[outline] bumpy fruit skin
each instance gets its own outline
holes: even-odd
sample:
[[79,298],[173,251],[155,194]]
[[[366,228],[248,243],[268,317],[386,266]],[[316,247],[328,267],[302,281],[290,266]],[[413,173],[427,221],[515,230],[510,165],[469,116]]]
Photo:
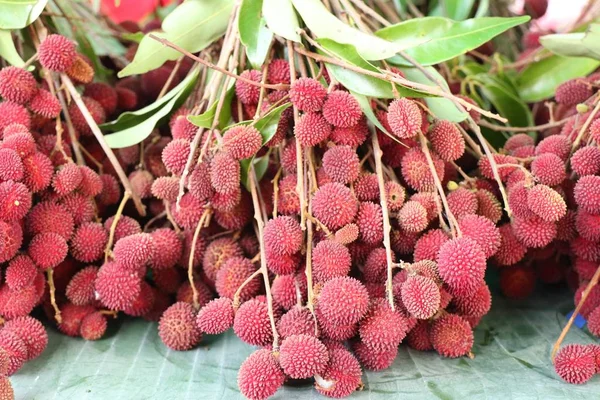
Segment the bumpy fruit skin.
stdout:
[[300,117],[294,127],[294,133],[298,141],[305,147],[315,146],[329,137],[332,131],[331,125],[326,121],[322,114],[319,113],[307,112]]
[[478,290],[471,295],[465,296],[456,296],[453,298],[453,302],[456,307],[456,309],[461,315],[471,317],[483,317],[490,309],[492,300],[489,288],[485,283]]
[[582,79],[573,79],[559,85],[556,90],[555,98],[558,103],[565,106],[573,106],[577,104],[585,102],[593,94],[592,87]]
[[360,170],[360,161],[356,152],[352,147],[344,145],[333,147],[327,150],[323,156],[323,168],[329,177],[334,181],[344,184],[348,184],[356,181],[359,176]]
[[427,211],[420,203],[412,200],[405,203],[398,214],[398,220],[403,230],[416,233],[421,232],[426,229],[428,224]]
[[3,329],[0,333],[0,347],[8,354],[9,362],[8,367],[6,372],[6,376],[11,376],[21,368],[27,359],[28,353],[27,344],[14,332]]
[[83,318],[80,328],[80,334],[83,339],[88,340],[97,340],[103,337],[106,331],[107,325],[107,321],[106,317],[99,312],[93,312]]
[[277,323],[277,330],[283,340],[293,335],[307,335],[316,336],[316,323],[312,314],[309,309],[298,307],[292,307],[287,313],[283,314],[279,321]]
[[223,194],[228,194],[238,190],[240,181],[240,164],[227,153],[219,152],[212,160],[210,168],[210,172],[211,182],[216,192]]
[[359,325],[359,333],[361,340],[365,347],[377,352],[389,351],[397,348],[399,344],[404,338],[408,330],[407,320],[400,312],[391,310],[388,303],[383,299],[376,299],[371,302],[370,309]]
[[147,263],[151,260],[154,251],[152,235],[145,233],[140,233],[125,237],[116,242],[113,252],[115,261],[123,268],[134,271]]
[[53,34],[46,37],[46,38],[40,45],[38,51],[39,60],[43,67],[56,72],[66,72],[73,64],[77,54],[75,48],[75,44],[62,35]]
[[[256,267],[251,263],[249,259],[240,256],[236,256],[228,259],[219,270],[216,275],[216,279],[215,284],[217,292],[219,296],[233,299],[236,292],[245,280],[256,271]],[[240,299],[244,301],[249,299],[256,295],[260,289],[260,279],[257,277],[249,282],[240,292]]]
[[574,190],[574,195],[577,205],[584,210],[592,214],[600,214],[600,176],[597,176],[585,176],[579,179],[576,184]]
[[331,125],[338,127],[350,127],[356,125],[359,121],[362,115],[362,111],[356,99],[348,92],[340,90],[334,90],[328,94],[327,98],[323,106],[323,116]]
[[537,156],[531,164],[531,171],[536,178],[544,185],[553,186],[559,185],[566,177],[565,166],[560,157],[555,154],[549,153],[545,153]]
[[86,222],[78,227],[71,241],[71,253],[74,258],[80,261],[88,263],[98,260],[103,255],[108,239],[108,233],[105,229],[102,224],[93,222]]
[[202,258],[202,265],[204,272],[209,280],[214,281],[216,280],[217,274],[226,261],[234,257],[243,255],[242,250],[237,242],[233,241],[230,237],[224,237],[222,238],[217,238],[208,244]]
[[501,238],[501,243],[494,257],[494,259],[498,265],[505,266],[512,265],[523,259],[527,250],[526,246],[519,241],[515,235],[510,224],[504,224],[499,227],[499,230]]
[[475,193],[469,189],[463,188],[459,188],[447,194],[447,199],[450,210],[457,220],[459,220],[463,217],[467,215],[477,214],[478,205],[478,201]]
[[367,290],[358,280],[348,277],[337,277],[326,282],[321,291],[318,306],[321,313],[332,325],[350,325],[359,321],[367,311],[368,307],[369,298]]
[[372,202],[364,202],[360,204],[356,222],[356,223],[359,228],[361,241],[370,244],[377,244],[383,240],[383,216],[381,206]]
[[[126,216],[121,216],[117,222],[114,238],[115,243],[125,237],[132,235],[141,233],[141,227],[138,222],[134,219],[130,217]],[[114,216],[106,219],[104,226],[107,231],[111,230],[112,223],[114,222]]]
[[26,218],[26,228],[28,232],[33,235],[44,233],[56,233],[69,241],[74,231],[74,223],[72,215],[64,205],[58,203],[48,202],[40,202],[34,206]]
[[418,321],[414,328],[407,334],[406,341],[409,347],[413,348],[420,351],[427,351],[433,349],[430,339],[430,325],[429,321]]
[[312,200],[313,212],[315,217],[330,229],[337,229],[353,221],[358,209],[358,203],[350,189],[339,183],[329,183],[320,187],[315,194]]
[[231,300],[227,298],[219,298],[211,301],[199,310],[196,320],[196,324],[201,331],[208,334],[219,334],[224,332],[233,326],[234,320],[234,310]]
[[285,374],[295,379],[305,379],[311,377],[324,371],[329,360],[329,355],[327,349],[323,343],[313,336],[301,334],[287,337],[281,344],[279,358],[280,364]]
[[359,236],[359,228],[356,224],[353,223],[346,225],[335,232],[334,240],[339,243],[347,245],[357,240]]
[[[402,159],[401,164],[401,169],[402,175],[409,186],[415,190],[421,192],[430,192],[435,190],[435,183],[428,164],[426,156],[419,148],[411,148]],[[431,154],[436,172],[440,180],[444,180],[444,162],[434,154]]]
[[20,124],[24,126],[28,129],[31,125],[31,118],[29,113],[26,108],[21,105],[9,101],[0,102],[0,132],[4,132],[5,128],[12,124]]
[[33,237],[29,243],[28,254],[37,266],[41,269],[45,270],[56,267],[59,264],[66,258],[68,250],[68,245],[64,238],[58,234],[54,233],[42,233]]
[[91,98],[97,101],[103,108],[106,114],[109,115],[113,114],[116,110],[118,102],[118,97],[117,93],[114,88],[104,83],[97,82],[86,85],[83,95]]
[[297,285],[303,300],[306,300],[306,276],[301,272],[300,274],[294,274],[280,275],[276,276],[272,283],[271,290],[274,301],[284,309],[288,310],[292,308],[296,305],[298,300],[296,286]]
[[21,68],[12,66],[8,66],[0,70],[0,96],[5,100],[20,104],[25,104],[31,100],[37,91],[37,83],[31,73]]
[[269,344],[273,341],[273,334],[271,328],[268,312],[268,308],[266,303],[257,299],[251,299],[242,304],[236,313],[233,325],[234,332],[242,341],[255,346],[265,346]]
[[283,384],[285,380],[285,376],[278,362],[270,350],[260,349],[251,354],[242,364],[239,370],[237,380],[241,393],[247,398],[251,400],[264,400],[273,395]]
[[586,382],[593,376],[596,371],[594,352],[588,347],[580,344],[569,344],[560,349],[554,360],[555,370],[560,377],[567,382],[574,384],[582,384]]
[[350,270],[352,259],[349,251],[344,245],[330,240],[323,240],[314,247],[312,255],[313,269],[314,278],[318,282],[325,282],[330,279],[347,275]]
[[300,110],[306,112],[317,112],[321,110],[327,96],[327,89],[319,82],[312,78],[300,78],[291,85],[289,93],[291,102]]
[[401,139],[407,139],[415,136],[420,130],[422,123],[422,115],[418,105],[414,102],[405,98],[393,100],[388,107],[387,120],[393,134]]
[[34,318],[29,316],[18,317],[5,323],[2,330],[13,333],[23,341],[27,349],[27,361],[37,358],[45,349],[48,343],[48,337],[45,329],[41,322]]
[[239,125],[227,130],[223,136],[223,150],[229,153],[234,159],[239,160],[251,157],[262,147],[262,137],[259,131],[255,127]]
[[155,230],[151,233],[152,239],[152,255],[150,261],[150,265],[154,270],[171,268],[175,266],[181,257],[183,249],[182,241],[174,230],[167,228],[163,228]]
[[449,287],[453,293],[458,294],[467,295],[472,293],[478,289],[483,281],[486,265],[485,255],[480,246],[472,239],[465,237],[450,240],[442,245],[438,254],[437,262],[440,276]]
[[[240,102],[249,105],[258,103],[260,95],[260,87],[255,85],[250,84],[242,80],[237,80],[235,89],[236,95]],[[261,82],[262,76],[262,72],[255,70],[246,70],[241,73],[241,77],[258,83]]]
[[468,354],[471,350],[474,340],[472,329],[468,322],[459,316],[452,314],[448,314],[434,321],[431,330],[430,336],[433,347],[439,354],[445,357],[454,358],[460,357]]
[[176,139],[167,144],[167,145],[163,150],[161,156],[163,162],[168,171],[173,173],[175,175],[180,176],[184,170],[190,151],[190,141],[183,139]]
[[513,231],[517,239],[523,244],[528,247],[536,248],[540,248],[544,247],[550,243],[556,238],[557,230],[555,222],[547,222],[536,216],[528,218],[520,218],[515,215],[511,224]]
[[196,325],[195,318],[195,312],[192,305],[184,302],[177,302],[168,308],[163,314],[159,322],[159,335],[164,344],[169,348],[180,351],[184,350],[188,350],[197,345],[200,341],[202,336],[201,332]]
[[501,245],[501,235],[498,229],[493,222],[488,219],[488,218],[476,215],[468,215],[459,220],[459,226],[463,236],[470,238],[477,242],[484,253],[486,259],[491,257],[497,252]]
[[600,149],[595,146],[586,146],[577,150],[570,159],[572,170],[579,176],[594,175],[598,174],[600,171]]
[[449,121],[441,120],[433,126],[429,134],[429,138],[431,142],[433,150],[439,155],[442,160],[447,161],[454,161],[460,158],[464,154],[465,148],[465,142],[460,131],[454,124]]
[[92,304],[95,299],[95,289],[94,285],[98,272],[99,268],[93,266],[89,266],[81,270],[74,275],[69,282],[66,289],[66,296],[74,305],[85,305]]
[[[71,117],[75,129],[83,135],[92,136],[92,131],[80,110],[75,103],[74,103],[69,106],[68,111]],[[82,97],[82,100],[90,113],[93,119],[98,124],[103,124],[106,120],[106,113],[100,104],[92,98],[86,97]]]
[[566,215],[567,208],[566,204],[562,196],[558,192],[546,185],[541,184],[535,186],[528,191],[527,196],[527,207],[539,217],[548,222],[556,222]]
[[264,229],[264,237],[265,245],[276,254],[285,255],[290,255],[299,251],[302,245],[303,235],[300,225],[295,218],[284,216],[280,216],[268,221]]
[[36,267],[31,258],[26,255],[18,255],[11,260],[8,265],[5,272],[5,282],[11,290],[20,290],[30,285],[33,281],[37,273]]
[[42,153],[37,152],[22,159],[24,172],[23,182],[31,192],[36,193],[48,187],[51,181],[54,171],[51,160]]
[[588,329],[594,336],[599,337],[600,337],[600,306],[597,306],[589,315],[587,321],[587,325]]
[[0,184],[0,219],[6,222],[17,221],[23,218],[30,209],[32,202],[32,196],[26,186],[18,182],[6,181],[1,183]]
[[569,156],[571,148],[571,144],[570,140],[566,137],[561,135],[553,135],[545,138],[537,144],[535,152],[536,155],[539,155],[547,153],[551,153],[556,155],[563,160],[563,162],[567,160]]
[[129,271],[123,268],[115,262],[110,262],[103,265],[99,271],[95,283],[95,287],[100,300],[106,307],[116,310],[121,310],[130,306],[140,293],[141,289],[141,280],[137,272]]
[[402,302],[409,313],[417,319],[427,319],[433,316],[439,308],[440,304],[440,292],[436,282],[429,278],[421,276],[409,276],[406,281],[402,284]]
[[398,348],[396,347],[392,349],[380,350],[375,351],[368,347],[362,342],[355,342],[352,347],[356,356],[365,369],[375,371],[379,371],[388,368],[394,361],[398,352]]
[[423,234],[416,242],[414,246],[414,261],[417,262],[423,260],[431,260],[433,261],[437,259],[437,254],[444,243],[449,240],[448,235],[440,229],[433,229]]
[[315,382],[315,388],[322,395],[333,398],[342,398],[351,395],[361,384],[361,377],[362,373],[359,362],[348,350],[340,348],[330,349],[330,357],[329,362],[326,368],[320,375],[321,378]]

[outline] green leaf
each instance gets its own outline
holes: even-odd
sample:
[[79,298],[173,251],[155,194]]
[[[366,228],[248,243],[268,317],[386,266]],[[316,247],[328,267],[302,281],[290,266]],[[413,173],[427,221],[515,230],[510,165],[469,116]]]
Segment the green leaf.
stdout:
[[[234,0],[188,0],[177,7],[163,22],[162,27],[165,32],[153,32],[154,35],[170,41],[190,52],[195,53],[205,48],[225,32],[233,6]],[[178,59],[182,55],[175,50],[165,46],[147,35],[141,41],[133,61],[117,74],[121,77],[137,74],[141,74],[157,68],[167,61]]]
[[0,0],[0,29],[4,29],[8,30],[13,29],[21,29],[29,25],[39,17],[45,7],[48,0]]
[[260,182],[267,170],[269,162],[269,157],[267,155],[257,158],[253,158],[245,159],[240,161],[241,166],[240,173],[240,177],[241,181],[246,189],[250,192],[251,190],[251,182],[249,178],[251,163],[254,165],[254,169],[256,174],[256,178],[257,182]]
[[277,35],[289,40],[300,43],[301,39],[297,32],[299,28],[299,22],[293,6],[291,0],[263,0],[262,12],[267,24],[268,28]]
[[[333,64],[326,64],[327,69],[333,76],[337,80],[347,88],[352,91],[369,97],[388,98],[394,98],[394,94],[392,90],[392,85],[390,82],[356,72],[350,70]],[[371,63],[362,58],[352,45],[345,44],[341,44],[329,39],[318,39],[321,46],[336,57],[344,60],[354,65],[370,71],[379,73],[381,71]],[[422,97],[423,94],[414,90],[396,85],[398,91],[401,96]]]
[[463,20],[468,18],[475,2],[475,0],[439,0],[429,13],[429,16],[440,16],[448,18],[455,20]]
[[[198,115],[192,115],[188,116],[188,120],[196,126],[211,129],[218,104],[218,99],[203,113]],[[219,129],[224,129],[231,117],[231,102],[235,92],[234,87],[235,80],[231,79],[230,82],[219,117],[219,121],[218,125]]]
[[321,39],[330,39],[341,44],[348,44],[354,46],[359,54],[366,60],[380,60],[389,58],[406,47],[401,43],[392,43],[372,35],[360,31],[345,24],[328,11],[320,0],[292,0],[294,6],[311,32]]
[[[108,29],[106,22],[102,17],[92,12],[89,7],[84,4],[68,0],[60,0],[63,9],[66,9],[65,3],[69,3],[69,8],[72,7],[73,15],[78,16],[82,18],[72,22],[76,29],[75,36],[84,36],[96,55],[101,56],[109,56],[114,58],[124,55],[127,49],[114,35],[107,33]],[[121,62],[128,62],[125,58],[121,57]]]
[[587,58],[582,58],[564,57],[556,55],[531,64],[521,72],[517,79],[517,84],[520,97],[526,102],[534,102],[549,98],[554,96],[556,89],[559,85],[571,79],[585,76],[592,72],[600,65],[600,61]]
[[[491,102],[500,115],[508,119],[510,126],[518,127],[521,126],[529,126],[533,125],[533,118],[530,110],[526,103],[522,100],[511,86],[498,77],[485,74],[480,74],[473,77],[473,80],[479,83],[478,89],[482,92],[483,96]],[[495,135],[500,135],[496,131]]]
[[139,143],[149,136],[151,133],[160,122],[167,118],[170,113],[175,110],[183,103],[194,87],[199,73],[199,68],[194,68],[180,84],[165,95],[169,100],[158,107],[154,107],[151,112],[145,114],[141,120],[134,119],[138,121],[135,125],[131,125],[133,116],[124,117],[128,123],[124,124],[125,128],[105,136],[106,141],[111,148],[119,148],[128,147]]
[[[456,107],[449,99],[438,97],[426,97],[425,99],[427,106],[437,118],[455,122],[460,122],[467,118],[467,114],[459,111]],[[437,86],[437,83],[432,81],[422,72],[416,68],[401,68],[407,79],[416,82],[426,84],[432,86]],[[442,82],[446,89],[449,89],[445,80],[433,67],[426,67],[426,70],[439,81]]]
[[489,0],[480,0],[479,3],[475,16],[476,18],[483,17],[489,14]]
[[0,29],[0,58],[4,59],[9,63],[14,66],[20,67],[24,65],[25,61],[21,58],[17,51],[10,31],[8,30]]
[[127,32],[121,34],[122,39],[137,43],[139,44],[143,38],[144,37],[144,33],[140,31],[140,32],[131,33]]
[[244,44],[248,58],[253,68],[260,70],[267,56],[273,36],[272,32],[266,27],[266,22],[261,16],[263,0],[243,0],[240,10],[238,25],[241,42]]
[[371,106],[369,99],[365,96],[351,91],[352,94],[358,102],[363,112],[367,117],[368,120],[379,129],[383,132],[389,135],[390,134],[381,123],[377,118]]
[[586,32],[582,32],[563,34],[555,34],[542,36],[540,39],[541,44],[546,48],[556,54],[564,56],[583,57],[587,57],[600,60],[600,24],[590,24]]
[[[509,29],[530,20],[529,16],[511,18],[491,17],[476,18],[458,22],[439,17],[428,17],[413,19],[376,31],[376,35],[388,41],[411,47],[404,50],[422,65],[433,65],[451,59],[476,48]],[[389,61],[401,65],[411,65],[407,61],[397,55]],[[421,44],[416,43],[421,40]]]

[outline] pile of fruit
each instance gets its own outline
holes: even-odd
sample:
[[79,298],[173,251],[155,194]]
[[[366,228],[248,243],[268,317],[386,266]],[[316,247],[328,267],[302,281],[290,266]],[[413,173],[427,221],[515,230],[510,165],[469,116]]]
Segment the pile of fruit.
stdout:
[[[48,33],[38,20],[31,32],[36,54],[22,67],[6,66],[0,70],[0,253],[3,274],[0,290],[0,399],[13,396],[8,377],[45,350],[48,339],[39,311],[65,335],[100,340],[113,319],[122,314],[158,322],[159,337],[171,350],[189,350],[201,344],[203,336],[233,331],[242,341],[259,348],[239,367],[238,387],[248,399],[264,399],[272,395],[288,380],[313,379],[316,390],[327,397],[345,397],[362,388],[362,369],[380,371],[392,365],[401,344],[447,357],[472,357],[473,330],[490,309],[493,298],[484,278],[488,269],[498,269],[502,294],[520,300],[532,294],[538,280],[551,286],[564,281],[575,291],[576,310],[564,331],[565,335],[577,313],[586,318],[590,332],[600,337],[600,195],[600,75],[596,73],[568,80],[556,88],[555,104],[533,106],[537,125],[518,129],[489,122],[504,119],[480,106],[479,95],[456,83],[456,75],[421,65],[405,53],[399,53],[435,86],[415,82],[403,66],[351,63],[331,50],[308,29],[301,31],[304,46],[277,36],[260,64],[252,69],[239,41],[238,22],[240,7],[235,5],[224,37],[196,55],[151,34],[146,36],[183,53],[177,58],[138,76],[107,82],[94,79],[95,65],[69,37]],[[109,121],[140,115],[196,72],[200,76],[191,95],[134,145],[110,147],[102,131]],[[600,345],[567,345],[555,357],[556,372],[569,383],[584,383],[600,370]],[[362,96],[339,69],[363,78],[377,79],[392,89],[389,97]],[[464,117],[459,120],[437,116],[428,100],[435,96]],[[480,127],[511,133],[501,148],[494,148],[484,136]],[[528,33],[523,58],[539,50],[539,34]],[[142,45],[131,44],[126,56],[131,61]],[[119,29],[138,32],[136,24],[125,24]],[[349,11],[374,12],[365,4]],[[482,46],[473,55],[487,60]]]

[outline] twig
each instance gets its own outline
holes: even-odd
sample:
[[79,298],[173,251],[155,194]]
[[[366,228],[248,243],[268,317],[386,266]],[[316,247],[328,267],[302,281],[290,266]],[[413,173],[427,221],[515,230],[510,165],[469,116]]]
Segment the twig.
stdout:
[[157,98],[157,100],[161,99],[166,93],[174,78],[176,74],[177,74],[183,59],[183,57],[180,57],[177,61],[168,78],[162,88]]
[[55,293],[56,290],[53,277],[53,269],[51,268],[46,271],[50,295],[50,300],[51,304],[54,309],[55,313],[55,318],[56,322],[60,324],[62,320],[61,312],[56,302],[56,298]]
[[571,153],[572,153],[578,148],[581,141],[585,133],[592,122],[595,116],[600,110],[600,96],[593,100],[597,102],[594,108],[582,126],[572,146]]
[[280,167],[277,172],[272,181],[271,181],[273,185],[273,218],[277,218],[278,208],[279,186],[278,182],[280,177],[282,173],[282,167]]
[[[67,126],[69,137],[71,141],[72,146],[76,161],[78,165],[85,165],[85,162],[82,153],[81,147],[79,143],[75,134],[75,130],[73,126],[72,121],[69,114],[67,104],[62,91],[57,91],[56,94],[59,100]],[[91,160],[94,161],[95,159]]]
[[131,196],[131,192],[126,190],[122,199],[114,216],[113,215],[113,220],[110,227],[109,234],[109,238],[107,244],[105,248],[105,255],[104,262],[107,263],[108,259],[112,254],[111,250],[113,245],[116,228],[117,226],[125,206],[125,205]]
[[145,216],[146,214],[145,207],[137,194],[133,191],[128,178],[111,148],[108,145],[105,140],[103,135],[86,106],[83,102],[79,93],[78,93],[69,77],[64,72],[61,76],[63,83],[66,87],[93,133],[115,170],[126,192],[130,192],[133,201],[140,216]]
[[566,118],[559,121],[549,122],[545,124],[534,126],[517,127],[503,126],[498,125],[490,123],[484,120],[479,121],[479,125],[480,125],[492,130],[497,131],[516,132],[535,131],[539,131],[547,129],[564,125],[570,118]]
[[382,209],[383,223],[383,241],[386,252],[387,271],[386,286],[386,291],[389,303],[392,310],[395,309],[393,292],[392,277],[393,264],[390,235],[391,227],[389,220],[389,212],[387,202],[387,195],[383,175],[382,160],[381,162],[382,153],[376,133],[372,133],[372,141],[373,151],[376,167],[376,173],[378,181],[380,200],[380,205]]
[[202,228],[206,223],[207,220],[210,216],[212,211],[210,208],[206,208],[203,213],[197,225],[193,236],[192,245],[190,251],[188,266],[188,278],[190,286],[192,290],[193,296],[193,305],[196,310],[200,309],[199,308],[199,295],[194,283],[193,271],[195,251],[199,235]]
[[[250,275],[238,288],[235,293],[233,299],[233,306],[236,311],[240,304],[240,298],[241,292],[246,285],[248,284],[255,278],[260,274],[262,273],[262,271],[259,267],[255,272]],[[260,259],[260,252],[258,255],[258,259]],[[251,262],[255,262],[257,261],[251,260]]]

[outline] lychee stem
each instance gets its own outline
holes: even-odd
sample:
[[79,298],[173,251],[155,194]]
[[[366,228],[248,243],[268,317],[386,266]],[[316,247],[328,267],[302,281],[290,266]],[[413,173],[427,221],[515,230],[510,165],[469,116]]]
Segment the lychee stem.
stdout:
[[276,327],[273,308],[273,299],[270,287],[269,277],[266,260],[264,238],[263,234],[264,222],[262,216],[261,209],[257,192],[257,184],[255,171],[253,166],[251,166],[249,177],[251,181],[250,185],[254,211],[254,219],[255,219],[258,232],[257,236],[259,241],[261,258],[260,259],[260,263],[261,265],[259,270],[263,277],[269,317],[273,336],[273,351],[278,351],[279,341],[279,336]]
[[597,284],[600,277],[600,265],[596,270],[592,278],[588,283],[586,287],[582,293],[582,296],[566,325],[561,332],[559,337],[552,348],[551,359],[554,363],[555,356],[562,342],[566,336],[580,310],[584,304],[592,290]]
[[382,161],[382,154],[377,135],[374,131],[372,134],[372,140],[373,154],[375,161],[377,178],[378,182],[380,198],[380,205],[382,210],[383,228],[383,241],[386,252],[387,273],[386,284],[386,291],[389,303],[392,310],[395,310],[393,291],[392,278],[393,264],[390,235],[391,227],[389,220],[389,212],[387,202],[387,196],[383,174]]
[[55,318],[56,322],[60,324],[62,321],[61,312],[56,302],[55,292],[56,290],[53,277],[53,269],[51,268],[46,271],[47,277],[47,281],[49,288],[50,296],[50,300],[51,304],[54,309],[55,313]]
[[107,263],[108,259],[112,254],[111,250],[113,246],[115,231],[122,214],[124,208],[132,193],[126,190],[116,212],[114,216],[113,215],[113,220],[110,227],[109,234],[109,238],[107,244],[105,248],[105,255],[104,262]]
[[238,308],[240,304],[240,298],[241,292],[246,285],[248,284],[255,278],[260,274],[262,274],[262,271],[259,267],[255,272],[250,275],[238,288],[235,293],[233,299],[233,305],[234,309]]
[[462,236],[458,223],[448,204],[443,187],[440,180],[434,165],[433,160],[430,153],[425,136],[421,133],[419,133],[419,137],[421,144],[422,150],[426,157],[428,165],[436,187],[442,202],[453,236]]
[[179,69],[183,59],[183,55],[177,59],[177,60],[175,65],[157,97],[157,100],[161,99],[166,93],[171,85],[172,82]]
[[[297,176],[296,191],[297,191],[300,203],[300,213],[301,219],[300,224],[302,230],[306,230],[306,211],[307,207],[306,205],[304,181],[303,170],[303,150],[300,141],[296,139],[295,141],[296,151],[296,162]],[[294,49],[291,41],[287,39],[287,47],[290,69],[290,81],[292,85],[296,79],[296,75],[294,59]],[[297,124],[299,117],[299,110],[294,104],[293,106],[294,123]]]
[[273,218],[277,217],[278,208],[279,186],[278,182],[282,173],[282,167],[280,167],[271,182],[272,182],[273,186]]
[[196,310],[200,309],[199,308],[199,295],[194,283],[193,269],[194,265],[194,258],[198,239],[200,232],[203,227],[207,226],[212,212],[211,208],[206,208],[203,213],[195,229],[191,246],[187,272],[188,278],[189,283],[193,294],[193,305]]
[[171,206],[169,202],[165,201],[164,203],[166,216],[168,221],[170,222],[173,227],[173,228],[177,234],[181,234],[181,230],[177,223],[174,219],[170,210]]
[[[60,90],[56,93],[62,108],[64,117],[67,125],[68,131],[76,161],[78,165],[85,165],[85,162],[82,153],[82,147],[79,143],[75,134],[75,130],[73,126],[65,99],[63,94]],[[97,161],[91,156],[92,162]],[[101,164],[97,163],[100,167],[99,171],[101,172]]]
[[161,219],[166,217],[166,210],[158,214],[153,217],[145,224],[143,228],[143,232],[145,232],[157,221]]
[[505,132],[519,132],[540,131],[551,128],[563,126],[570,118],[564,118],[563,120],[550,122],[544,124],[531,126],[521,127],[502,126],[490,123],[490,122],[483,120],[478,124],[494,131]]
[[593,121],[595,116],[600,110],[600,95],[596,95],[596,99],[593,101],[597,103],[582,126],[575,140],[572,145],[571,154],[579,147],[580,143],[589,127]]
[[61,77],[64,84],[68,90],[90,128],[104,152],[114,168],[126,192],[130,192],[133,201],[140,216],[145,216],[146,214],[145,207],[136,193],[132,189],[128,178],[111,148],[108,145],[105,140],[103,135],[86,106],[83,102],[79,93],[78,93],[69,77],[63,73]]

